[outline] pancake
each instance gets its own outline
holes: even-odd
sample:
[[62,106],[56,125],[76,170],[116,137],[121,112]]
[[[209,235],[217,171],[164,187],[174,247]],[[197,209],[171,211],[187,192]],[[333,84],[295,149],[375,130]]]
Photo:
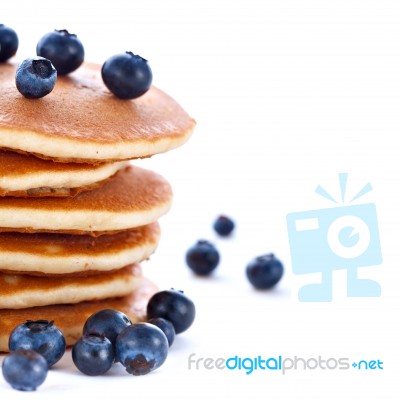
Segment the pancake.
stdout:
[[8,352],[8,339],[10,334],[14,327],[28,320],[54,320],[55,325],[60,328],[64,335],[68,346],[73,345],[79,338],[82,334],[82,328],[87,318],[95,312],[104,309],[114,309],[123,312],[130,318],[133,323],[142,321],[146,319],[146,311],[148,300],[157,290],[154,284],[145,278],[142,278],[140,282],[133,292],[125,297],[105,299],[98,301],[84,302],[72,305],[68,304],[62,304],[14,310],[6,309],[0,309],[0,352]]
[[127,165],[127,162],[104,163],[98,165],[78,163],[58,163],[51,161],[38,158],[31,155],[26,155],[8,151],[0,150],[0,196],[73,196],[81,191],[93,189],[107,179],[116,173],[118,170]]
[[19,274],[0,273],[0,309],[15,309],[56,304],[73,304],[85,301],[124,296],[132,292],[137,285],[141,278],[140,266],[136,265],[132,265],[113,271],[99,274],[84,276],[64,276],[55,278],[46,276],[35,276]]
[[129,166],[120,170],[103,185],[96,189],[80,193],[74,197],[49,197],[35,198],[21,197],[17,198],[7,197],[0,198],[0,231],[39,232],[54,232],[78,234],[90,234],[94,236],[138,227],[154,222],[169,210],[172,200],[172,193],[171,188],[167,181],[159,175],[151,171],[137,167]]
[[15,87],[15,64],[3,63],[0,66],[0,147],[35,154],[41,157],[61,161],[87,162],[93,163],[141,158],[168,151],[182,145],[191,135],[195,122],[175,100],[154,86],[144,95],[134,100],[121,100],[108,91],[101,78],[99,65],[85,64],[68,76],[59,76],[54,89],[48,96],[35,100],[24,98]]
[[86,235],[75,235],[44,233],[30,233],[6,232],[0,233],[0,270],[4,272],[37,274],[84,274],[121,268],[127,265],[140,262],[148,258],[155,250],[158,244],[160,236],[159,224],[155,222],[132,230],[124,231],[111,235],[104,235],[97,237],[93,237]]

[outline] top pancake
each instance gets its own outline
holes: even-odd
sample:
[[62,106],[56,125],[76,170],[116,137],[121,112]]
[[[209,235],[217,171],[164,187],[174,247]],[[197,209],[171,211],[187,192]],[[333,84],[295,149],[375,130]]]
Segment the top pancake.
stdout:
[[84,162],[93,163],[141,158],[168,151],[181,145],[188,139],[196,122],[169,96],[153,86],[145,95],[133,100],[121,100],[109,92],[102,81],[98,65],[86,64],[68,76],[59,76],[54,89],[47,97],[35,100],[24,98],[15,87],[15,73],[16,65],[5,63],[0,65],[0,147],[35,154],[41,157],[62,161]]

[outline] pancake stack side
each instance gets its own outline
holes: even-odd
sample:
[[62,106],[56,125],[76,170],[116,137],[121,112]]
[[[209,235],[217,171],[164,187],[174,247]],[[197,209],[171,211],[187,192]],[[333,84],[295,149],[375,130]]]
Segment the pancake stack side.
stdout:
[[32,100],[22,97],[15,87],[15,63],[0,64],[0,351],[8,351],[8,337],[15,326],[28,320],[52,320],[63,332],[68,345],[72,345],[81,335],[84,322],[94,311],[111,308],[125,312],[133,322],[145,319],[147,301],[157,290],[156,286],[142,274],[141,263],[154,254],[160,239],[159,219],[168,212],[172,202],[172,190],[170,184],[159,174],[140,167],[138,159],[169,151],[184,144],[192,133],[195,122],[178,103],[165,93],[153,86],[143,97],[132,100],[121,100],[110,94],[102,83],[99,65],[86,64],[67,77],[59,77],[52,93],[44,98]]

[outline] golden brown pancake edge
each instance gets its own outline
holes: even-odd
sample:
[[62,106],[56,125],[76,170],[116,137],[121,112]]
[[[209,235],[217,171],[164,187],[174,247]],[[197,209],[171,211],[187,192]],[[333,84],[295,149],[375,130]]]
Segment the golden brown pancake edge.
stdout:
[[130,318],[133,323],[146,320],[146,310],[148,301],[153,294],[157,292],[157,287],[150,280],[143,278],[140,285],[129,295],[119,298],[112,298],[98,301],[84,302],[72,305],[67,304],[46,306],[15,310],[0,309],[0,352],[8,352],[8,339],[11,332],[16,326],[29,320],[43,320],[54,321],[54,324],[63,332],[68,346],[73,345],[79,338],[82,334],[82,328],[87,318],[95,312],[104,309],[112,309],[120,311],[124,313]]
[[53,91],[46,97],[34,100],[24,98],[15,87],[15,64],[5,63],[0,65],[0,84],[2,88],[0,95],[0,148],[7,148],[38,155],[42,157],[61,161],[92,162],[123,160],[145,157],[168,151],[181,145],[187,141],[193,130],[195,122],[178,103],[165,93],[153,86],[145,95],[133,100],[122,100],[111,94],[106,88],[101,79],[99,65],[86,63],[67,77],[59,77]]

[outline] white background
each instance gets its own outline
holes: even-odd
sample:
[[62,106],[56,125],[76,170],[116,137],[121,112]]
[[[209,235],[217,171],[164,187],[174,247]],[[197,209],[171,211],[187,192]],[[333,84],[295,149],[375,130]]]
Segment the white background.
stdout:
[[[7,1],[0,5],[1,22],[15,28],[20,38],[19,60],[34,55],[36,43],[49,30],[66,28],[80,37],[85,47],[87,60],[101,63],[111,55],[130,50],[148,59],[153,71],[155,84],[175,97],[199,123],[191,140],[180,149],[136,163],[156,170],[171,180],[175,193],[174,209],[162,220],[163,236],[157,253],[144,266],[145,272],[160,288],[181,288],[195,301],[198,313],[193,328],[178,337],[165,364],[158,371],[143,377],[131,377],[117,366],[105,377],[89,378],[76,372],[68,353],[36,393],[28,394],[12,391],[0,376],[0,398],[71,398],[80,395],[98,399],[114,397],[171,398],[370,399],[400,399],[399,368],[399,208],[400,56],[400,1],[302,1],[234,0],[170,1],[166,0],[128,1],[114,0],[110,2]],[[338,172],[349,172],[349,197],[369,181],[375,189],[359,201],[376,203],[383,256],[383,265],[360,270],[360,275],[378,280],[382,287],[382,297],[375,299],[351,299],[346,297],[344,271],[334,273],[334,301],[330,303],[299,303],[296,290],[303,284],[318,281],[318,276],[292,276],[286,225],[286,213],[331,207],[330,203],[313,192],[318,183],[339,197]],[[192,352],[201,357],[312,357],[362,359],[381,359],[385,370],[365,371],[290,371],[284,376],[278,371],[256,371],[247,376],[244,371],[188,369],[188,357]],[[265,293],[253,290],[244,276],[244,268],[252,257],[272,251],[286,264],[285,276],[275,291]],[[195,278],[184,264],[184,251],[199,238],[215,241],[221,253],[221,263],[213,277],[203,279]],[[231,215],[237,222],[236,234],[229,240],[217,239],[211,228],[212,220],[220,213]]]

